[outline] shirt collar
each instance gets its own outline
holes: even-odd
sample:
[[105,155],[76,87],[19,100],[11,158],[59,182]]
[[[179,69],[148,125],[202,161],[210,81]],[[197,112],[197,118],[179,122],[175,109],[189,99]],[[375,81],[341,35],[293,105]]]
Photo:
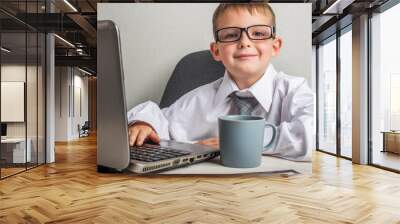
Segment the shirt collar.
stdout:
[[216,96],[214,100],[214,105],[216,106],[223,102],[225,102],[230,94],[235,91],[239,91],[245,93],[249,92],[255,97],[260,104],[265,110],[267,113],[269,110],[272,102],[272,98],[274,89],[274,79],[276,74],[276,70],[272,64],[269,64],[268,68],[261,78],[248,89],[239,90],[236,84],[230,77],[227,71],[225,71],[223,79],[217,91]]

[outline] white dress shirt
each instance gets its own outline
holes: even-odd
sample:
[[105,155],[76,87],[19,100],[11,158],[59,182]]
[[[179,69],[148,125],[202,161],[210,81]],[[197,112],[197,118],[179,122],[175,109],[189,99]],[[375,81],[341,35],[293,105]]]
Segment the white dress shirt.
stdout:
[[[264,154],[273,155],[296,161],[310,161],[313,146],[314,122],[314,95],[304,78],[290,76],[275,70],[271,63],[262,77],[248,89],[239,90],[236,84],[225,71],[224,77],[205,85],[199,87],[185,94],[169,107],[161,109],[156,103],[149,101],[138,105],[128,112],[128,122],[142,121],[151,125],[162,139],[170,139],[183,142],[192,142],[218,136],[218,117],[229,114],[232,106],[229,96],[233,91],[239,91],[239,95],[247,96],[251,95],[255,97],[259,103],[253,111],[251,115],[263,116],[268,123],[274,124],[277,128],[277,137],[273,147],[265,150]],[[264,142],[269,143],[272,134],[270,128],[266,128]]]

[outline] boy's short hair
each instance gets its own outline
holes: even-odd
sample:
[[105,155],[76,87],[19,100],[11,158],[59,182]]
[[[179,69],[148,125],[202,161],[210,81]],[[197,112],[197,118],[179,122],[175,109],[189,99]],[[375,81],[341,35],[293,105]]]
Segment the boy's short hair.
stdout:
[[213,26],[213,30],[214,38],[216,38],[215,35],[217,28],[217,21],[220,16],[227,11],[233,9],[237,10],[242,9],[247,9],[252,16],[255,12],[257,12],[269,16],[270,14],[272,22],[272,26],[276,27],[276,23],[275,14],[271,7],[269,5],[267,0],[262,1],[249,3],[222,3],[218,6],[214,12],[212,20]]

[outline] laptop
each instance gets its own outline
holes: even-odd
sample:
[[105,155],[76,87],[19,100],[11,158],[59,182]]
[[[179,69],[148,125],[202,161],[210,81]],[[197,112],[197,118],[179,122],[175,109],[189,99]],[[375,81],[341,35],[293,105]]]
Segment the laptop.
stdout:
[[165,170],[189,165],[208,160],[219,155],[219,151],[210,147],[201,145],[163,140],[158,145],[147,143],[140,147],[130,147],[128,141],[128,128],[125,89],[119,33],[117,26],[110,20],[98,21],[97,28],[98,28],[97,43],[97,66],[98,70],[97,81],[97,166],[99,172],[111,172],[128,170],[137,173],[142,173],[157,172]]

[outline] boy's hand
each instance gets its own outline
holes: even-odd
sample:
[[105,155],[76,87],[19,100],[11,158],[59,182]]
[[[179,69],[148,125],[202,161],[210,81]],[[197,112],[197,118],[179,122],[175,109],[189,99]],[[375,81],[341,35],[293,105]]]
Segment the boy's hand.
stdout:
[[152,127],[148,124],[144,122],[137,122],[128,128],[129,143],[130,147],[135,145],[140,146],[148,139],[157,144],[161,141],[159,137]]
[[205,145],[215,149],[219,149],[219,138],[217,137],[213,137],[211,138],[205,139],[197,142],[197,144]]

